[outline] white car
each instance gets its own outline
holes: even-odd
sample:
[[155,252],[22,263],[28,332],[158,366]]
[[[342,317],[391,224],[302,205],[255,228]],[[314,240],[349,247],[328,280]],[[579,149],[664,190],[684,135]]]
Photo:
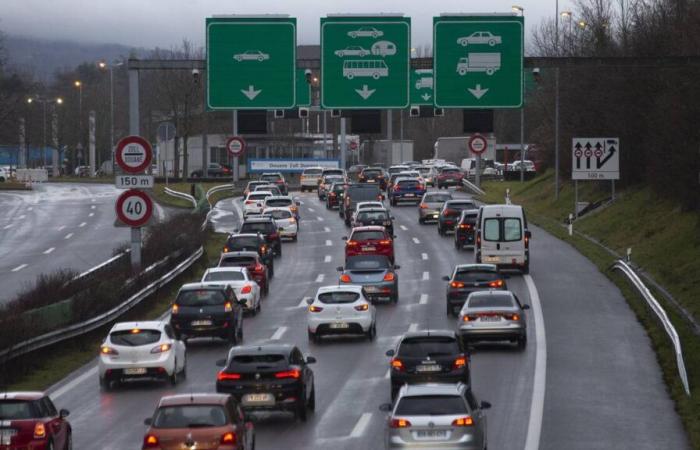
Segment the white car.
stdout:
[[357,212],[362,209],[386,209],[385,205],[379,201],[367,201],[363,202],[357,202],[355,209],[352,214],[351,221],[353,223]]
[[288,195],[284,196],[281,195],[277,196],[266,197],[264,205],[264,209],[271,208],[276,208],[281,207],[288,208],[292,213],[297,220],[297,222],[300,218],[299,211],[299,202],[298,198],[294,198]]
[[319,342],[321,336],[331,334],[362,334],[372,341],[376,335],[376,308],[365,298],[363,287],[359,285],[344,285],[342,286],[329,286],[321,287],[314,298],[308,300],[307,324],[309,340]]
[[168,380],[175,386],[179,377],[186,378],[186,347],[183,341],[177,339],[173,330],[168,322],[150,321],[142,322],[128,322],[116,323],[112,328],[100,347],[100,355],[98,364],[99,382],[101,387],[106,390],[110,389],[113,383],[117,385],[126,379],[139,378],[156,378]]
[[262,61],[270,59],[270,55],[262,52],[258,50],[250,50],[239,54],[235,54],[233,57],[237,62],[244,61],[258,61],[262,62]]
[[300,178],[300,182],[301,192],[308,190],[312,191],[317,189],[323,170],[323,167],[309,167],[304,169],[302,173]]
[[298,231],[297,221],[291,210],[287,207],[272,207],[264,209],[262,214],[271,216],[277,227],[281,238],[289,238],[293,241],[297,241]]
[[254,315],[261,311],[261,290],[259,286],[251,276],[246,267],[215,267],[206,269],[201,280],[202,284],[215,285],[220,285],[224,284],[229,286],[233,289],[238,300],[245,300],[244,309]]
[[0,182],[4,182],[9,180],[10,178],[10,171],[9,169],[4,167],[0,167]]
[[264,208],[264,204],[267,197],[271,197],[273,194],[269,191],[255,191],[248,194],[245,199],[243,203],[243,213],[244,219],[250,214],[260,214]]

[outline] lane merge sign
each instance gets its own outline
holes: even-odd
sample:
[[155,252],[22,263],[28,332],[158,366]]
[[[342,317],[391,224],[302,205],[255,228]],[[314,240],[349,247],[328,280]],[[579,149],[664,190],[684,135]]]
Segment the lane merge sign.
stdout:
[[118,198],[116,204],[116,213],[119,221],[128,226],[133,227],[140,227],[146,224],[152,215],[153,209],[153,204],[151,198],[144,192],[133,188],[122,193]]
[[234,136],[227,139],[226,147],[230,155],[234,157],[241,156],[245,152],[246,146],[245,140],[239,136]]
[[153,152],[149,142],[140,136],[128,136],[123,138],[118,142],[115,154],[115,159],[118,166],[125,172],[131,174],[136,174],[143,173],[151,164]]
[[483,136],[479,134],[475,134],[470,136],[468,140],[468,146],[471,152],[477,155],[480,155],[485,152],[488,146],[487,139]]
[[617,180],[620,178],[619,167],[619,138],[573,138],[572,143],[572,180]]

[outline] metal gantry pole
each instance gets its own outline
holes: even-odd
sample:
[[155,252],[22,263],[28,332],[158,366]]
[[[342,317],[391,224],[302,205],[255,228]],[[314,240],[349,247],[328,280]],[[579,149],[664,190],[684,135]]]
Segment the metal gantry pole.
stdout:
[[523,183],[524,181],[524,156],[525,150],[524,137],[525,133],[524,128],[525,116],[524,109],[524,102],[520,110],[520,163],[521,161],[520,168],[520,182]]
[[340,120],[341,136],[341,168],[346,169],[347,148],[346,135],[346,118],[342,116]]
[[559,177],[560,173],[559,154],[559,67],[555,67],[555,144],[554,142],[555,152],[555,199],[558,200],[559,198],[559,190],[560,182]]
[[110,63],[109,67],[110,77],[110,142],[111,158],[112,170],[113,174],[116,174],[115,165],[114,130],[114,98],[113,75],[113,67]]
[[46,102],[45,98],[42,102],[43,114],[43,137],[42,160],[42,166],[45,170],[46,168],[46,157],[45,155],[47,143],[46,136]]

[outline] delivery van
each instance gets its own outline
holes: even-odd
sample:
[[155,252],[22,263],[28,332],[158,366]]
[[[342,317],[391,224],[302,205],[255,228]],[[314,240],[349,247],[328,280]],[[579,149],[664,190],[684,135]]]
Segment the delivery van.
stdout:
[[475,254],[475,263],[487,263],[494,264],[503,269],[518,269],[524,274],[529,273],[530,258],[529,251],[529,243],[531,236],[523,207],[519,205],[486,205],[480,207],[477,219]]

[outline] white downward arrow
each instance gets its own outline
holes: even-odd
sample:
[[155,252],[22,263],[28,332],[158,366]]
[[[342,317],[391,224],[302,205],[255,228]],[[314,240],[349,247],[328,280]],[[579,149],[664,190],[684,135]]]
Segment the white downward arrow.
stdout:
[[477,84],[475,88],[473,89],[468,87],[468,91],[478,99],[479,99],[488,92],[489,88],[483,89],[482,89],[480,84]]
[[362,90],[358,89],[354,90],[365,100],[367,99],[377,90],[375,89],[368,89],[368,85],[363,85],[363,89]]
[[248,90],[244,90],[242,89],[241,91],[248,99],[252,101],[262,90],[255,90],[253,85],[249,85]]
[[427,93],[424,93],[422,96],[422,98],[426,101],[428,101],[431,97],[431,95]]

